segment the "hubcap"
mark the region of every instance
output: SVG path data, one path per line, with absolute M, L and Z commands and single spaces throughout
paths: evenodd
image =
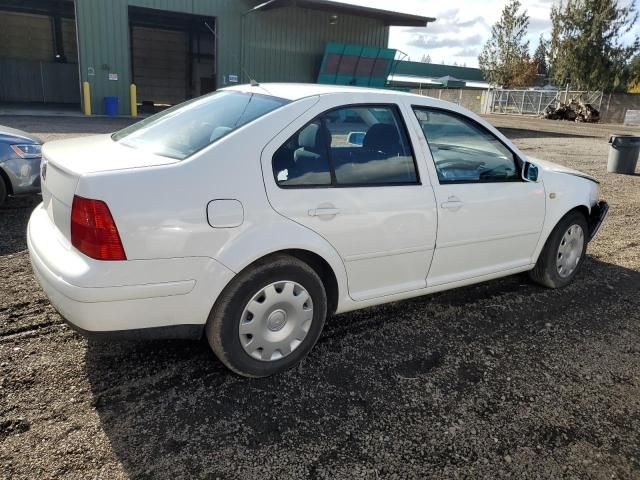
M 266 361 L 274 361 L 286 357 L 298 347 L 305 338 L 310 328 L 313 317 L 313 305 L 311 297 L 304 287 L 294 281 L 283 281 L 270 284 L 257 292 L 248 303 L 243 311 L 239 326 L 239 336 L 241 344 L 246 353 L 257 360 Z
M 558 274 L 563 278 L 567 278 L 575 271 L 580 261 L 584 246 L 584 232 L 580 225 L 574 224 L 569 227 L 563 236 L 560 242 L 556 258 L 556 263 Z

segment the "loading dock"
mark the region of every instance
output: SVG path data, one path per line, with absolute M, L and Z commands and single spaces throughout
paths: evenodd
M 214 90 L 216 86 L 215 38 L 214 33 L 216 18 L 136 7 L 129 7 L 131 62 L 132 78 L 137 87 L 139 104 L 172 105 Z
M 0 70 L 2 74 L 0 85 L 0 102 L 24 104 L 47 104 L 79 108 L 80 102 L 78 59 L 74 5 L 73 1 L 59 0 L 54 1 L 38 0 L 0 0 Z

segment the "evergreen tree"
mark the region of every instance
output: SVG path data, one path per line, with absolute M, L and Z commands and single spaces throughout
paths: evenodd
M 500 20 L 492 26 L 491 37 L 487 42 L 478 58 L 479 65 L 486 80 L 491 84 L 505 87 L 518 86 L 525 86 L 531 84 L 535 78 L 535 65 L 531 60 L 529 54 L 529 42 L 525 40 L 529 22 L 529 18 L 526 11 L 519 13 L 521 6 L 520 0 L 510 0 L 502 11 Z
M 628 64 L 626 70 L 627 73 L 626 78 L 628 88 L 636 87 L 640 86 L 640 55 L 635 55 L 632 60 Z
M 546 77 L 548 75 L 547 54 L 547 50 L 543 36 L 541 34 L 539 41 L 538 47 L 537 47 L 533 57 L 534 63 L 536 64 L 537 74 L 541 75 Z
M 552 32 L 550 55 L 552 77 L 558 85 L 570 84 L 572 88 L 583 90 L 615 89 L 624 85 L 625 66 L 627 62 L 640 48 L 640 42 L 637 35 L 631 45 L 622 45 L 622 37 L 631 31 L 638 20 L 638 14 L 632 4 L 628 6 L 620 6 L 619 0 L 567 0 L 551 8 Z
M 429 54 L 424 54 L 421 58 L 420 62 L 421 61 L 423 63 L 432 63 L 432 60 Z

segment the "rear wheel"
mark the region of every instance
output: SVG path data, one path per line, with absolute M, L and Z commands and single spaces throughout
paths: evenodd
M 321 279 L 313 269 L 299 259 L 286 255 L 274 255 L 258 262 L 238 276 L 222 293 L 211 311 L 206 327 L 206 333 L 209 344 L 217 356 L 228 368 L 241 375 L 251 377 L 262 377 L 281 372 L 297 364 L 314 346 L 322 330 L 327 312 L 327 302 L 326 293 Z
M 587 236 L 588 228 L 585 216 L 577 211 L 572 211 L 560 220 L 550 235 L 534 269 L 530 272 L 530 276 L 535 282 L 550 288 L 561 288 L 571 283 L 583 262 L 587 246 Z

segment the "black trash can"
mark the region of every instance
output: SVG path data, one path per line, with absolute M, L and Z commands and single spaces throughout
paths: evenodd
M 640 153 L 640 136 L 626 135 L 612 135 L 609 140 L 610 146 L 607 171 L 611 173 L 634 174 Z

